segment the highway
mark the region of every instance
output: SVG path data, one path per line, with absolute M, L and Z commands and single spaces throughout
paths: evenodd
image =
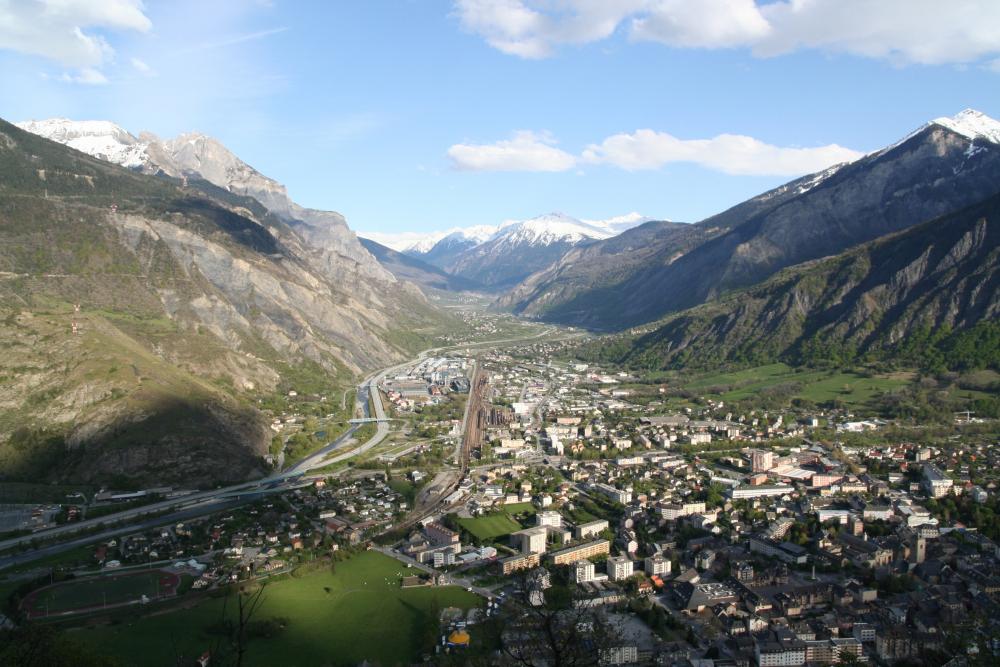
M 219 511 L 218 503 L 239 497 L 244 503 L 248 494 L 263 494 L 283 491 L 294 487 L 297 480 L 310 471 L 360 455 L 374 448 L 386 438 L 390 431 L 378 387 L 384 377 L 443 352 L 537 339 L 556 331 L 550 327 L 534 336 L 432 348 L 423 351 L 414 358 L 377 371 L 364 379 L 358 386 L 356 402 L 365 416 L 377 418 L 375 435 L 366 442 L 346 450 L 359 426 L 355 424 L 334 441 L 292 466 L 262 479 L 199 492 L 130 509 L 110 515 L 63 525 L 0 541 L 0 553 L 37 543 L 72 537 L 76 533 L 88 532 L 85 536 L 0 558 L 0 569 L 86 544 L 96 542 L 111 536 L 142 529 L 147 524 L 151 527 L 169 524 L 183 514 L 185 519 Z M 444 498 L 456 488 L 468 465 L 468 454 L 463 436 L 460 474 L 433 504 L 430 513 L 439 508 Z M 376 414 L 369 415 L 369 398 Z M 465 436 L 469 413 L 462 428 Z M 108 528 L 98 532 L 89 532 L 101 528 Z M 172 510 L 175 514 L 163 515 Z M 150 518 L 151 513 L 159 516 Z

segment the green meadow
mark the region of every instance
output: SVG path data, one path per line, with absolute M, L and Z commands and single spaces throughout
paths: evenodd
M 479 604 L 478 597 L 458 587 L 429 587 L 401 589 L 400 578 L 414 573 L 396 560 L 376 552 L 367 552 L 335 564 L 333 572 L 328 568 L 266 584 L 260 609 L 251 620 L 271 626 L 252 633 L 243 664 L 250 666 L 286 666 L 355 665 L 366 659 L 387 666 L 415 662 L 437 640 L 439 611 L 446 607 L 472 608 Z M 200 654 L 224 643 L 217 627 L 223 617 L 224 599 L 210 597 L 195 606 L 118 622 L 117 624 L 83 628 L 70 634 L 120 659 L 128 666 L 162 666 L 191 663 Z M 234 606 L 231 598 L 227 609 L 231 619 Z

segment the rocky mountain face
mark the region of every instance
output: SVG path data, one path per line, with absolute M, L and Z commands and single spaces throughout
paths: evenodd
M 971 110 L 954 117 L 933 121 L 892 146 L 854 161 L 796 180 L 692 226 L 691 230 L 658 233 L 633 231 L 633 240 L 648 239 L 649 246 L 615 240 L 598 242 L 591 247 L 569 254 L 558 264 L 528 278 L 500 302 L 519 313 L 551 321 L 603 329 L 620 329 L 651 321 L 761 281 L 784 268 L 832 254 L 977 203 L 1000 191 L 1000 123 Z
M 340 216 L 290 207 L 291 221 L 238 192 L 190 176 L 186 186 L 174 179 L 144 175 L 138 166 L 127 170 L 0 122 L 0 342 L 4 350 L 0 370 L 0 476 L 19 478 L 105 482 L 116 478 L 190 484 L 239 479 L 257 474 L 271 434 L 255 401 L 306 375 L 323 375 L 332 384 L 347 385 L 354 373 L 401 359 L 408 351 L 397 342 L 439 317 L 416 288 L 399 282 L 362 249 Z
M 712 366 L 724 362 L 760 364 L 782 359 L 789 361 L 838 360 L 849 362 L 866 355 L 891 354 L 923 331 L 967 332 L 982 324 L 1000 320 L 1000 194 L 981 203 L 827 258 L 786 269 L 759 285 L 730 293 L 725 297 L 669 316 L 648 334 L 626 337 L 604 348 L 621 361 L 647 367 Z
M 380 244 L 373 240 L 361 238 L 361 243 L 378 261 L 381 265 L 392 273 L 397 279 L 415 284 L 427 291 L 447 291 L 451 292 L 466 291 L 481 291 L 482 285 L 461 277 L 452 275 L 437 267 L 407 254 L 399 252 Z
M 18 123 L 22 129 L 69 146 L 93 156 L 143 173 L 205 181 L 231 194 L 252 198 L 295 229 L 303 240 L 322 255 L 320 261 L 332 272 L 329 277 L 335 280 L 352 280 L 394 282 L 393 277 L 365 250 L 341 214 L 301 207 L 290 199 L 285 186 L 248 165 L 216 139 L 197 133 L 189 133 L 165 141 L 148 132 L 141 133 L 138 138 L 115 124 L 105 121 L 74 121 L 63 118 Z

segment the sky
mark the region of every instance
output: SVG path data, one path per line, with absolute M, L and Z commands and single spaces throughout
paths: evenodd
M 695 222 L 781 183 L 889 144 L 928 121 L 971 107 L 1000 118 L 1000 3 L 993 0 L 680 0 L 287 0 L 0 0 L 0 117 L 13 121 L 54 117 L 111 120 L 135 134 L 146 130 L 166 138 L 191 130 L 215 136 L 251 166 L 286 185 L 293 199 L 305 206 L 342 212 L 353 228 L 383 240 L 416 238 L 428 231 L 495 223 L 558 211 L 580 218 L 603 219 L 634 211 L 659 219 Z

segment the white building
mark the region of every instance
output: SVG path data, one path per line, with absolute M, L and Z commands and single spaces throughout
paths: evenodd
M 536 514 L 536 522 L 538 526 L 549 526 L 557 528 L 562 527 L 562 517 L 560 513 L 556 511 L 543 511 Z
M 579 540 L 591 538 L 598 535 L 609 528 L 609 524 L 607 520 L 597 520 L 580 524 L 575 528 L 575 538 Z
M 672 562 L 661 554 L 655 554 L 644 559 L 644 571 L 649 576 L 657 575 L 660 576 L 671 574 Z
M 781 484 L 767 486 L 763 485 L 757 486 L 749 486 L 732 489 L 730 492 L 732 499 L 744 499 L 785 495 L 793 490 L 792 486 Z
M 607 484 L 592 484 L 592 489 L 605 495 L 615 502 L 621 504 L 629 504 L 632 500 L 632 492 L 628 489 L 618 489 Z
M 594 563 L 588 560 L 581 560 L 574 563 L 573 578 L 574 582 L 579 583 L 586 583 L 594 580 L 595 576 L 595 567 Z
M 511 537 L 516 540 L 521 552 L 525 554 L 540 554 L 546 552 L 546 540 L 548 532 L 544 526 L 537 526 L 512 533 Z
M 953 486 L 953 480 L 949 479 L 938 467 L 932 464 L 925 464 L 923 469 L 924 479 L 923 485 L 928 494 L 934 498 L 939 498 L 948 494 Z
M 634 568 L 633 561 L 626 557 L 622 556 L 617 557 L 613 556 L 607 559 L 607 570 L 609 579 L 613 581 L 620 581 L 631 577 L 634 573 Z

